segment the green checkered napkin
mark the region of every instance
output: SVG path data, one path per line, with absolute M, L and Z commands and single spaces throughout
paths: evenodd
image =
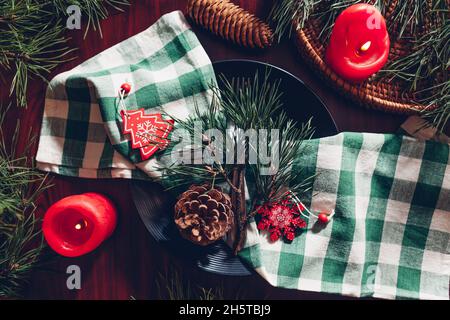
M 271 244 L 265 232 L 258 233 L 255 222 L 249 225 L 245 247 L 239 255 L 256 269 L 259 274 L 275 286 L 311 291 L 335 293 L 360 297 L 367 296 L 391 298 L 449 299 L 450 250 L 450 176 L 449 145 L 435 142 L 420 142 L 414 138 L 402 135 L 357 133 L 343 133 L 335 136 L 309 141 L 293 166 L 293 170 L 302 170 L 303 178 L 317 173 L 311 193 L 306 196 L 304 203 L 315 211 L 336 209 L 336 215 L 324 229 L 311 217 L 308 223 L 308 230 L 299 236 L 290 244 L 279 241 Z
M 161 109 L 178 118 L 185 118 L 194 110 L 194 101 L 202 108 L 208 106 L 212 97 L 209 87 L 215 80 L 214 72 L 209 58 L 180 11 L 176 11 L 162 17 L 153 25 L 146 30 L 110 48 L 71 70 L 57 76 L 50 82 L 47 92 L 39 146 L 36 159 L 40 169 L 65 175 L 92 178 L 145 178 L 155 173 L 154 167 L 160 159 L 156 155 L 144 162 L 140 162 L 139 151 L 131 149 L 128 135 L 121 135 L 122 122 L 118 109 L 118 90 L 125 81 L 132 85 L 132 91 L 125 100 L 126 109 L 130 110 L 145 108 L 147 113 L 157 112 Z

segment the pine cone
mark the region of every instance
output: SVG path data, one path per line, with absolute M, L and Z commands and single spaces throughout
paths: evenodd
M 202 185 L 192 185 L 189 189 L 179 196 L 177 203 L 175 205 L 175 222 L 183 237 L 197 244 L 205 246 L 223 237 L 230 229 L 233 223 L 233 214 L 230 197 L 218 187 L 211 188 L 207 183 Z
M 262 48 L 269 47 L 272 43 L 273 37 L 273 33 L 269 25 L 265 23 L 255 16 L 227 0 L 189 0 L 187 10 L 190 17 L 198 24 L 209 30 L 215 34 L 242 46 L 253 48 L 257 47 Z

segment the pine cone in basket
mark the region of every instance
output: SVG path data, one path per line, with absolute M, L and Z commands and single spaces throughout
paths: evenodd
M 205 184 L 201 185 L 193 185 L 186 191 L 180 195 L 175 206 L 175 222 L 183 237 L 197 244 L 205 246 L 223 237 L 230 229 L 234 221 L 233 214 L 231 207 L 231 200 L 228 194 L 225 193 L 218 187 L 211 188 L 211 185 Z
M 190 17 L 198 24 L 227 40 L 246 47 L 255 48 L 255 47 L 264 48 L 269 47 L 272 43 L 273 37 L 273 33 L 269 25 L 262 21 L 257 17 L 238 6 L 226 0 L 189 0 L 187 10 Z

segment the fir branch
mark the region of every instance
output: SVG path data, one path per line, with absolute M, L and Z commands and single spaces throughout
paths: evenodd
M 221 107 L 219 98 L 214 95 L 210 105 L 204 110 L 200 109 L 196 100 L 194 98 L 194 112 L 186 119 L 181 119 L 163 111 L 165 115 L 173 119 L 177 125 L 177 130 L 185 130 L 189 137 L 190 141 L 190 145 L 183 150 L 173 149 L 177 147 L 177 142 L 183 141 L 172 141 L 172 143 L 167 149 L 167 153 L 178 152 L 188 152 L 190 156 L 189 163 L 176 163 L 159 169 L 162 173 L 159 181 L 169 190 L 195 183 L 213 182 L 213 180 L 218 183 L 225 182 L 230 182 L 229 176 L 230 172 L 225 164 L 215 162 L 209 165 L 201 164 L 202 165 L 195 164 L 195 156 L 198 152 L 202 157 L 207 147 L 208 149 L 208 137 L 202 135 L 201 142 L 197 141 L 195 126 L 200 124 L 202 130 L 206 130 L 210 128 L 214 128 L 224 133 L 227 128 L 227 121 L 223 113 L 219 111 Z M 211 88 L 216 88 L 212 84 Z
M 279 148 L 279 160 L 278 171 L 273 175 L 262 175 L 261 171 L 264 167 L 259 163 L 253 167 L 253 178 L 256 183 L 258 192 L 263 201 L 272 201 L 279 196 L 283 188 L 290 187 L 292 163 L 299 154 L 300 148 L 304 140 L 310 139 L 314 131 L 310 120 L 300 125 L 289 118 L 283 110 L 281 101 L 282 93 L 279 89 L 281 80 L 270 82 L 270 73 L 267 69 L 262 79 L 257 72 L 253 79 L 233 79 L 229 81 L 223 77 L 220 78 L 225 87 L 217 93 L 222 99 L 223 112 L 226 118 L 239 128 L 244 130 L 251 129 L 264 129 L 269 132 L 273 129 L 280 130 L 280 141 L 272 141 L 272 136 L 268 140 L 268 150 L 276 143 Z M 246 142 L 247 149 L 258 150 L 257 146 L 252 145 L 251 141 Z M 302 187 L 298 185 L 293 187 L 299 195 L 302 191 Z
M 49 74 L 59 64 L 71 59 L 65 57 L 74 51 L 64 46 L 66 39 L 62 36 L 63 28 L 59 26 L 49 27 L 45 26 L 35 33 L 33 37 L 25 37 L 20 33 L 14 30 L 4 32 L 6 37 L 0 39 L 0 67 L 6 70 L 11 70 L 15 72 L 14 76 L 11 83 L 10 95 L 16 95 L 16 102 L 18 106 L 26 106 L 26 99 L 27 95 L 28 81 L 31 77 L 36 76 L 45 80 L 45 76 Z
M 313 177 L 303 180 L 299 180 L 300 172 L 293 173 L 292 169 L 295 159 L 301 155 L 303 142 L 310 139 L 314 133 L 314 129 L 311 125 L 311 118 L 308 122 L 298 125 L 295 121 L 288 119 L 284 112 L 270 125 L 270 129 L 280 129 L 280 141 L 269 141 L 269 146 L 276 144 L 279 149 L 279 159 L 278 170 L 272 175 L 262 175 L 261 172 L 265 167 L 258 163 L 256 166 L 252 166 L 253 176 L 255 179 L 256 189 L 259 193 L 258 196 L 262 202 L 275 201 L 284 195 L 287 188 L 296 194 L 300 196 L 311 187 L 311 181 Z
M 191 141 L 195 141 L 195 132 L 194 125 L 195 121 L 200 121 L 204 130 L 214 128 L 224 133 L 231 122 L 234 127 L 244 130 L 252 129 L 281 130 L 280 155 L 280 173 L 270 178 L 271 184 L 261 181 L 260 186 L 266 185 L 277 190 L 273 192 L 266 190 L 265 195 L 276 194 L 282 185 L 288 185 L 289 176 L 287 172 L 298 153 L 303 140 L 308 139 L 312 136 L 313 130 L 311 126 L 311 120 L 299 126 L 296 122 L 289 119 L 285 112 L 281 110 L 282 106 L 281 99 L 283 93 L 279 90 L 280 80 L 270 82 L 270 72 L 266 71 L 262 79 L 257 72 L 253 79 L 234 78 L 230 81 L 223 76 L 220 76 L 222 87 L 212 86 L 215 98 L 206 111 L 201 111 L 196 104 L 194 113 L 186 120 L 174 118 L 179 128 L 186 130 L 191 137 Z M 162 178 L 177 186 L 185 180 L 188 184 L 194 180 L 199 181 L 210 180 L 216 176 L 219 180 L 221 174 L 224 180 L 229 180 L 234 165 L 215 162 L 207 165 L 179 164 L 164 168 Z M 193 155 L 196 149 L 203 153 L 208 147 L 209 137 L 203 136 L 202 145 L 192 145 L 189 151 Z M 258 148 L 247 141 L 246 150 Z M 230 152 L 227 148 L 224 141 L 223 150 Z M 226 133 L 224 137 L 231 138 Z M 273 143 L 269 140 L 269 146 Z M 248 161 L 248 153 L 245 160 Z M 192 156 L 191 162 L 195 162 Z
M 159 180 L 162 184 L 166 186 L 166 190 L 173 190 L 173 189 L 193 184 L 199 184 L 207 182 L 212 183 L 213 180 L 216 183 L 220 183 L 224 181 L 223 176 L 219 175 L 219 172 L 210 170 L 207 166 L 196 165 L 192 164 L 185 164 L 183 165 L 176 165 L 165 167 L 160 169 L 163 173 Z
M 279 89 L 281 80 L 277 80 L 273 82 L 270 81 L 270 71 L 266 70 L 262 80 L 257 72 L 253 78 L 234 78 L 230 81 L 221 74 L 220 79 L 223 84 L 223 88 L 213 88 L 216 97 L 220 97 L 221 101 L 222 111 L 226 119 L 232 123 L 236 127 L 243 130 L 252 129 L 266 129 L 274 117 L 280 110 L 282 106 L 281 99 L 283 93 Z
M 321 38 L 324 42 L 328 40 L 330 36 L 336 20 L 339 15 L 343 10 L 352 5 L 363 2 L 368 2 L 370 1 L 352 0 L 339 0 L 337 1 L 324 1 L 321 6 L 319 11 L 318 9 L 314 14 L 314 16 L 322 20 L 323 24 L 322 30 L 320 30 L 319 34 L 319 38 Z
M 439 86 L 436 91 L 431 97 L 430 101 L 428 103 L 429 106 L 440 106 L 432 110 L 426 109 L 422 111 L 422 117 L 426 120 L 434 127 L 438 130 L 438 132 L 444 133 L 448 132 L 448 125 L 450 122 L 450 81 L 446 81 L 446 82 Z M 435 88 L 431 89 L 434 90 Z
M 393 61 L 379 74 L 390 79 L 399 79 L 403 81 L 407 84 L 409 92 L 413 92 L 416 97 L 416 102 L 426 106 L 433 107 L 432 112 L 428 108 L 422 111 L 422 116 L 441 132 L 445 130 L 450 117 L 449 97 L 450 93 L 450 80 L 449 76 L 450 60 L 450 25 L 447 17 L 444 23 L 413 41 L 413 46 L 411 53 Z M 446 10 L 446 14 L 450 13 Z
M 291 36 L 294 27 L 302 29 L 311 17 L 323 19 L 324 27 L 318 32 L 325 42 L 328 39 L 334 24 L 336 18 L 342 10 L 353 4 L 363 2 L 368 2 L 370 1 L 352 0 L 339 0 L 335 1 L 325 0 L 276 0 L 269 15 L 270 19 L 275 25 L 274 30 L 275 28 L 274 34 L 280 43 L 282 37 L 286 35 Z
M 299 28 L 303 28 L 310 16 L 314 11 L 315 7 L 322 1 L 319 0 L 277 0 L 274 4 L 269 15 L 269 18 L 275 25 L 274 35 L 280 43 L 283 36 L 287 34 L 291 36 L 294 23 Z
M 118 11 L 123 11 L 123 7 L 129 5 L 129 0 L 54 0 L 50 2 L 52 3 L 56 10 L 56 13 L 63 17 L 67 16 L 66 10 L 68 6 L 73 5 L 78 5 L 81 10 L 82 17 L 87 17 L 87 22 L 84 37 L 86 37 L 88 31 L 92 28 L 100 33 L 100 37 L 103 37 L 100 22 L 104 19 L 108 17 L 108 7 L 114 9 Z
M 377 0 L 377 3 L 380 8 L 380 10 L 385 17 L 388 16 L 389 22 L 396 22 L 387 24 L 391 38 L 397 38 L 410 37 L 416 35 L 424 35 L 424 31 L 428 31 L 425 27 L 431 24 L 440 25 L 445 17 L 445 12 L 446 10 L 448 15 L 448 7 L 447 0 L 408 0 L 406 4 L 399 3 L 393 7 L 390 1 Z
M 420 86 L 421 82 L 432 79 L 438 83 L 442 83 L 448 80 L 448 69 L 450 66 L 450 24 L 446 24 L 436 29 L 429 32 L 413 42 L 413 46 L 411 53 L 392 62 L 383 70 L 383 74 L 392 79 L 399 78 L 410 84 L 409 91 L 416 91 Z
M 27 103 L 27 93 L 28 81 L 35 76 L 45 81 L 49 73 L 57 66 L 69 60 L 74 49 L 66 46 L 67 38 L 64 33 L 67 7 L 74 4 L 79 6 L 82 13 L 82 18 L 87 18 L 87 25 L 85 31 L 85 36 L 89 29 L 99 30 L 101 36 L 100 21 L 108 16 L 108 7 L 112 7 L 118 10 L 129 2 L 125 0 L 54 0 L 50 1 L 32 0 L 5 0 L 0 3 L 0 70 L 10 71 L 13 75 L 10 88 L 10 96 L 16 96 L 16 105 L 24 107 Z
M 164 274 L 160 273 L 156 281 L 157 292 L 158 294 L 158 299 L 163 300 L 224 300 L 224 286 L 223 282 L 219 282 L 215 287 L 206 288 L 193 283 L 186 275 L 184 272 L 177 267 L 169 267 Z M 240 295 L 236 294 L 232 299 L 238 299 Z
M 24 221 L 19 221 L 11 231 L 7 232 L 3 229 L 0 229 L 0 234 L 3 242 L 0 246 L 0 298 L 11 298 L 19 296 L 22 289 L 27 280 L 28 275 L 36 263 L 43 247 L 43 239 L 40 232 L 36 231 L 37 221 L 34 212 L 28 214 Z M 28 247 L 33 244 L 31 249 Z
M 227 182 L 233 190 L 240 187 L 229 180 L 235 178 L 236 170 L 245 172 L 245 167 L 251 168 L 249 179 L 256 182 L 257 196 L 259 202 L 272 201 L 279 197 L 285 188 L 289 188 L 300 196 L 309 186 L 311 178 L 299 182 L 298 175 L 292 175 L 291 169 L 294 161 L 299 156 L 303 140 L 310 139 L 314 131 L 311 126 L 311 120 L 303 124 L 299 124 L 289 118 L 283 110 L 281 101 L 282 93 L 279 89 L 280 80 L 270 81 L 270 72 L 266 71 L 262 78 L 257 72 L 253 78 L 235 78 L 228 80 L 224 76 L 220 76 L 221 87 L 212 86 L 215 98 L 207 110 L 201 112 L 196 106 L 195 113 L 188 120 L 174 119 L 178 126 L 186 130 L 191 137 L 191 141 L 195 141 L 194 134 L 194 123 L 196 119 L 201 122 L 204 130 L 214 128 L 224 133 L 229 126 L 245 131 L 249 129 L 264 129 L 269 132 L 273 129 L 280 129 L 280 141 L 275 141 L 270 137 L 267 142 L 268 150 L 274 145 L 274 150 L 279 153 L 279 170 L 272 175 L 261 175 L 264 165 L 248 163 L 250 150 L 257 151 L 258 147 L 250 141 L 245 141 L 245 166 L 236 163 L 226 164 L 216 161 L 212 164 L 178 164 L 163 168 L 161 180 L 173 187 L 183 185 L 208 181 Z M 202 145 L 193 145 L 190 150 L 192 155 L 195 150 L 203 152 L 208 149 L 210 137 L 203 137 Z M 225 140 L 222 150 L 235 153 L 236 150 L 227 150 L 227 145 Z M 223 134 L 229 139 L 236 139 L 235 135 Z M 235 141 L 235 145 L 240 142 Z
M 30 163 L 30 157 L 26 154 L 35 139 L 28 139 L 31 144 L 25 147 L 24 155 L 16 156 L 14 147 L 17 141 L 17 134 L 13 135 L 11 141 L 6 142 L 1 127 L 4 120 L 5 109 L 0 108 L 0 157 L 0 298 L 9 298 L 19 296 L 31 269 L 35 266 L 43 245 L 41 234 L 37 227 L 38 221 L 35 216 L 36 202 L 38 198 L 49 186 L 47 176 L 37 171 Z M 9 149 L 7 145 L 13 146 Z

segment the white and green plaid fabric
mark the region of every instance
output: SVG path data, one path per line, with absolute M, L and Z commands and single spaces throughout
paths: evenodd
M 359 297 L 366 296 L 389 298 L 449 299 L 450 251 L 450 182 L 449 145 L 435 142 L 421 142 L 409 136 L 386 134 L 354 133 L 342 133 L 335 136 L 310 141 L 293 166 L 293 170 L 302 170 L 303 178 L 317 173 L 312 190 L 306 197 L 304 203 L 315 211 L 335 209 L 336 213 L 331 222 L 325 227 L 312 218 L 308 221 L 308 230 L 300 235 L 291 244 L 280 241 L 271 243 L 266 233 L 257 231 L 256 223 L 250 224 L 247 235 L 247 243 L 239 255 L 256 269 L 259 274 L 275 286 L 311 291 L 334 293 Z
M 147 113 L 157 112 L 162 109 L 166 112 L 178 118 L 186 118 L 194 110 L 194 100 L 200 108 L 208 106 L 212 97 L 209 87 L 215 80 L 214 72 L 209 58 L 180 11 L 175 11 L 162 17 L 153 25 L 146 30 L 104 51 L 73 69 L 57 76 L 50 82 L 47 92 L 39 146 L 36 159 L 39 169 L 66 175 L 90 178 L 145 178 L 155 173 L 154 167 L 159 158 L 155 156 L 144 162 L 140 162 L 139 152 L 130 148 L 129 136 L 121 135 L 122 122 L 118 110 L 118 92 L 121 85 L 125 82 L 131 83 L 132 91 L 125 100 L 126 109 L 130 110 L 145 108 Z

